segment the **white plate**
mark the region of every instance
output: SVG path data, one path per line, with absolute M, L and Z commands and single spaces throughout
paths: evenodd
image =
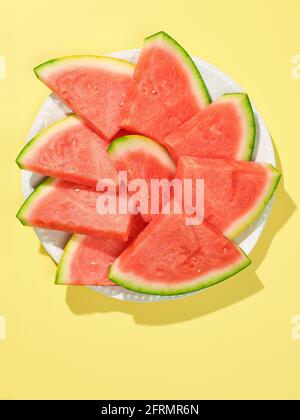
M 193 58 L 202 75 L 213 100 L 226 93 L 242 92 L 242 88 L 228 76 L 214 66 L 197 57 Z M 39 112 L 33 125 L 26 141 L 27 142 L 40 131 L 55 122 L 63 118 L 70 110 L 53 94 L 46 99 Z M 272 141 L 266 126 L 261 116 L 254 108 L 257 127 L 257 132 L 255 152 L 255 160 L 261 162 L 269 163 L 275 165 L 275 159 Z M 42 229 L 35 229 L 36 232 L 43 246 L 56 263 L 60 260 L 64 246 L 69 237 L 66 233 Z M 175 299 L 183 296 L 172 296 L 166 297 L 142 294 L 129 291 L 120 287 L 91 287 L 95 291 L 121 300 L 138 301 L 146 302 Z M 264 228 L 266 222 L 271 210 L 272 204 L 271 202 L 259 220 L 248 229 L 236 241 L 246 254 L 249 254 L 255 246 Z M 22 171 L 22 183 L 24 198 L 28 196 L 43 178 L 40 176 L 27 171 Z M 136 63 L 141 49 L 132 50 L 120 51 L 109 55 L 110 56 Z

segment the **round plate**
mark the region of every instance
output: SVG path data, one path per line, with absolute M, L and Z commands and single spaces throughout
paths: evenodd
M 207 86 L 213 100 L 226 93 L 242 92 L 242 88 L 229 77 L 220 70 L 214 66 L 197 57 L 192 57 L 200 71 Z M 31 129 L 26 142 L 33 138 L 37 133 L 51 124 L 63 118 L 69 113 L 71 113 L 70 109 L 64 104 L 52 93 L 46 100 L 42 106 Z M 275 159 L 272 141 L 266 126 L 261 116 L 254 108 L 257 127 L 256 145 L 254 155 L 254 159 L 260 162 L 269 163 L 275 166 Z M 34 229 L 43 246 L 57 264 L 60 260 L 64 247 L 70 235 L 66 233 L 42 229 Z M 163 297 L 132 292 L 120 287 L 105 287 L 100 286 L 91 288 L 97 292 L 122 300 L 150 302 L 164 300 L 176 299 L 187 295 L 171 296 Z M 262 232 L 272 207 L 272 203 L 270 203 L 261 217 L 235 241 L 243 250 L 247 255 L 251 252 L 255 246 Z M 26 198 L 41 181 L 44 177 L 27 171 L 22 171 L 22 183 L 24 198 Z M 129 61 L 135 63 L 139 57 L 140 49 L 121 51 L 108 55 L 110 56 Z

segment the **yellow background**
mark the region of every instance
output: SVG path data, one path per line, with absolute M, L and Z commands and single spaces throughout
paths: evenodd
M 292 79 L 292 57 L 300 53 L 300 0 L 206 0 L 105 1 L 101 0 L 28 0 L 0 1 L 0 55 L 7 59 L 7 79 L 0 81 L 0 107 L 1 235 L 0 314 L 6 317 L 7 339 L 0 342 L 0 398 L 128 398 L 132 399 L 171 398 L 300 398 L 300 342 L 292 338 L 292 317 L 300 313 L 299 235 L 300 219 L 296 208 L 300 203 L 299 173 L 300 139 L 300 80 Z M 162 29 L 174 36 L 189 52 L 217 65 L 231 76 L 245 88 L 268 124 L 277 150 L 278 164 L 284 175 L 269 223 L 252 257 L 253 265 L 240 275 L 199 295 L 170 303 L 142 304 L 119 302 L 96 294 L 85 288 L 67 288 L 54 286 L 55 265 L 42 249 L 33 231 L 20 225 L 14 216 L 22 201 L 19 172 L 14 160 L 48 91 L 34 76 L 32 67 L 52 57 L 82 53 L 99 54 L 124 49 L 140 47 L 143 37 Z

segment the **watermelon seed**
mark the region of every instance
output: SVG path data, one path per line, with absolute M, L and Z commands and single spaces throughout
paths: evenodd
M 189 262 L 189 265 L 190 269 L 195 270 L 197 268 L 197 264 L 199 263 L 198 259 L 194 257 L 192 257 Z
M 223 248 L 223 252 L 224 254 L 228 252 L 229 250 L 228 246 L 226 246 Z
M 76 187 L 75 192 L 79 192 L 81 190 L 77 188 Z
M 182 246 L 180 247 L 182 251 L 182 253 L 187 255 L 190 254 L 190 250 Z
M 124 105 L 124 102 L 122 102 L 118 105 L 121 107 L 125 106 Z
M 222 135 L 221 134 L 221 131 L 217 128 L 215 126 L 211 126 L 210 128 L 210 132 L 218 136 Z

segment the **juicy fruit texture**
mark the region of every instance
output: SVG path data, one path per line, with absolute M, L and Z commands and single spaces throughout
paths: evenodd
M 64 181 L 49 178 L 42 182 L 24 203 L 17 215 L 20 221 L 25 225 L 64 231 L 74 233 L 99 236 L 116 239 L 127 240 L 131 229 L 132 215 L 113 215 L 109 214 L 103 215 L 98 214 L 97 209 L 97 200 L 100 194 L 90 187 Z
M 148 187 L 149 196 L 148 207 L 146 214 L 142 213 L 144 219 L 147 221 L 151 220 L 150 210 L 151 198 L 151 180 L 160 180 L 164 179 L 171 180 L 174 178 L 176 171 L 176 167 L 172 159 L 167 151 L 164 147 L 152 140 L 146 137 L 137 135 L 132 135 L 117 139 L 110 144 L 108 151 L 118 171 L 127 171 L 128 182 L 138 179 L 146 180 Z
M 78 118 L 74 115 L 66 118 L 52 125 L 41 132 L 25 146 L 17 158 L 17 162 L 20 168 L 69 181 L 95 187 L 100 179 L 105 178 L 109 178 L 117 182 L 118 176 L 111 159 L 106 152 L 107 144 L 103 139 L 96 134 Z
M 221 159 L 213 159 L 186 157 L 181 157 L 178 162 L 177 171 L 176 176 L 180 179 L 204 179 L 204 191 L 205 195 L 204 210 L 205 219 L 219 229 L 229 238 L 234 238 L 250 225 L 264 210 L 274 193 L 280 180 L 280 175 L 276 169 L 268 164 L 263 164 L 255 162 L 246 162 Z M 192 196 L 195 197 L 195 191 Z
M 58 266 L 56 280 L 56 284 L 67 285 L 105 286 L 116 286 L 108 278 L 108 271 L 109 267 L 128 245 L 144 228 L 145 224 L 138 215 L 134 220 L 134 225 L 128 242 L 117 240 L 101 238 L 91 236 L 73 235 L 66 246 L 61 260 Z
M 247 94 L 238 93 L 236 94 L 226 94 L 206 108 L 184 123 L 172 133 L 166 137 L 163 143 L 168 149 L 174 159 L 177 161 L 180 156 L 191 156 L 213 158 L 223 158 L 241 160 L 251 160 L 254 146 L 256 130 L 254 114 Z
M 175 130 L 179 125 L 193 116 L 200 110 L 205 108 L 211 101 L 208 91 L 196 66 L 188 54 L 177 42 L 164 32 L 160 32 L 146 39 L 134 73 L 134 82 L 128 92 L 123 113 L 124 119 L 121 126 L 127 130 L 145 135 L 160 142 L 171 132 Z
M 167 150 L 162 146 L 151 139 L 140 135 L 131 135 L 127 136 L 121 137 L 111 143 L 107 150 L 114 163 L 115 167 L 118 171 L 127 171 L 128 175 L 128 180 L 132 180 L 137 178 L 141 178 L 149 181 L 155 178 L 163 178 L 172 179 L 175 175 L 176 171 L 176 167 Z
M 108 268 L 126 247 L 126 242 L 118 240 L 99 238 L 92 236 L 73 235 L 66 246 L 61 260 L 57 269 L 56 284 L 67 285 L 106 286 L 111 286 L 116 285 L 108 279 Z
M 89 126 L 100 135 L 109 140 L 120 130 L 121 116 L 121 112 L 129 86 L 132 82 L 134 67 L 131 63 L 116 59 L 107 57 L 87 56 L 70 56 L 49 61 L 35 68 L 35 72 L 38 78 L 42 81 L 56 94 L 79 116 L 86 121 Z
M 222 235 L 218 230 L 206 223 L 195 226 L 186 226 L 184 215 L 158 215 L 138 237 L 121 255 L 111 266 L 109 277 L 116 284 L 137 292 L 164 295 L 174 295 L 188 293 L 208 287 L 220 282 L 237 273 L 250 264 L 250 261 L 237 246 Z

